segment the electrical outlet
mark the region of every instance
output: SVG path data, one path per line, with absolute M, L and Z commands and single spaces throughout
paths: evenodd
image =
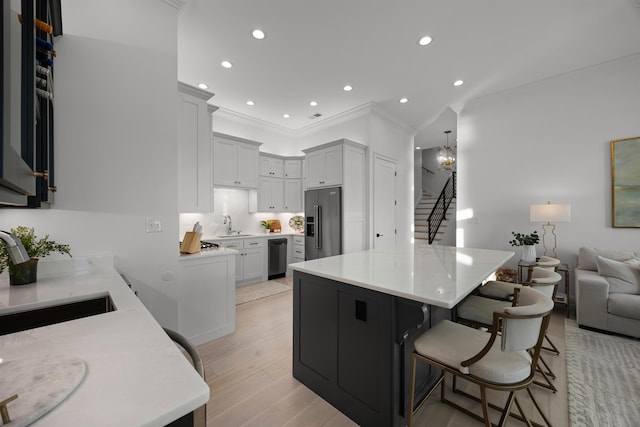
M 162 218 L 160 217 L 147 217 L 146 220 L 146 232 L 149 233 L 162 232 Z

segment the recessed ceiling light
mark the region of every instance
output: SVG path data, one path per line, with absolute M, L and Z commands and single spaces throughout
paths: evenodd
M 318 106 L 318 102 L 316 101 L 312 101 L 308 103 L 310 104 L 308 105 L 313 106 Z
M 345 85 L 347 86 L 344 86 L 343 90 L 348 92 L 349 91 L 350 91 L 354 88 L 350 85 Z
M 262 30 L 258 29 L 254 29 L 256 30 L 253 30 L 252 35 L 255 39 L 261 40 L 265 38 L 265 34 Z
M 408 102 L 408 98 L 404 97 L 405 98 L 402 98 L 398 101 L 401 103 L 406 103 Z
M 255 105 L 254 101 L 250 100 L 247 100 L 246 103 L 248 106 L 253 106 Z
M 432 43 L 432 38 L 428 36 L 424 36 L 420 38 L 418 42 L 420 46 L 426 46 Z
M 453 82 L 452 85 L 457 87 L 463 85 L 464 83 L 464 81 L 462 80 L 457 80 Z
M 418 146 L 414 148 L 417 150 L 422 149 L 420 148 L 422 147 Z
M 198 86 L 201 89 L 208 89 L 208 85 L 204 83 L 199 83 Z
M 286 119 L 290 118 L 290 115 L 285 113 L 285 114 L 282 115 L 282 117 Z
M 221 62 L 221 66 L 225 68 L 230 68 L 234 65 L 230 62 L 231 61 L 225 60 Z

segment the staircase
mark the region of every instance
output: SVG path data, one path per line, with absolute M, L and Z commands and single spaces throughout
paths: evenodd
M 415 226 L 414 237 L 415 241 L 420 241 L 428 243 L 428 226 L 427 221 L 439 197 L 423 193 L 419 202 L 414 211 L 414 222 Z M 439 228 L 434 239 L 434 244 L 440 241 L 442 236 L 449 225 L 449 220 L 445 218 Z M 449 207 L 448 211 L 455 211 L 455 199 L 453 199 Z

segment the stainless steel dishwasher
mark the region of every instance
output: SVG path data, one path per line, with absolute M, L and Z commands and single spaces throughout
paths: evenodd
M 285 277 L 287 265 L 287 238 L 280 238 L 276 239 L 268 239 L 268 279 L 270 280 L 281 277 Z

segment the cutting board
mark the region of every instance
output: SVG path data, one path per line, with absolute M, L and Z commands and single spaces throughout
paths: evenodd
M 273 219 L 268 221 L 270 221 L 270 229 L 271 233 L 280 233 L 281 231 L 281 224 L 279 219 Z
M 0 364 L 0 402 L 16 394 L 18 398 L 8 403 L 7 408 L 11 421 L 2 427 L 11 427 L 26 426 L 35 421 L 60 404 L 78 387 L 86 375 L 87 369 L 86 363 L 82 360 L 77 358 L 58 355 L 51 355 L 46 357 L 20 360 L 3 360 Z

